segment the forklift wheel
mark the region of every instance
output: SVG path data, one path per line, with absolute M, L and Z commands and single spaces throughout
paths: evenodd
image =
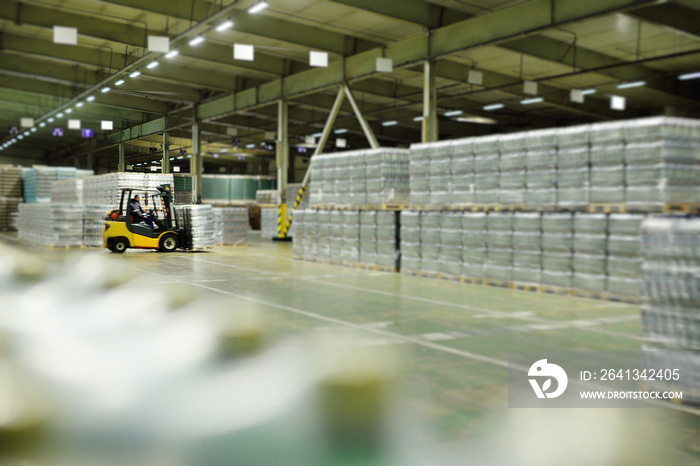
M 160 240 L 159 249 L 164 252 L 172 252 L 176 250 L 178 245 L 177 236 L 171 233 L 169 233 L 162 236 Z
M 120 239 L 116 239 L 110 248 L 111 251 L 117 253 L 123 253 L 127 250 L 128 245 L 125 239 L 119 238 Z

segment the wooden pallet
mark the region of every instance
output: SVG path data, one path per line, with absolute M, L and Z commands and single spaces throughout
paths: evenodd
M 572 296 L 573 294 L 571 289 L 554 286 L 548 285 L 538 285 L 538 291 L 542 293 L 558 295 L 563 296 Z
M 588 212 L 593 213 L 603 213 L 607 214 L 612 213 L 623 213 L 627 212 L 627 205 L 623 203 L 614 203 L 610 204 L 590 204 L 588 207 Z
M 676 213 L 687 214 L 692 214 L 700 212 L 700 204 L 671 203 L 667 203 L 662 206 L 661 209 L 663 213 L 672 214 Z
M 247 243 L 220 243 L 222 244 L 218 244 L 218 246 L 225 247 L 247 247 L 250 245 Z
M 494 212 L 519 212 L 528 210 L 525 204 L 505 204 L 501 205 L 494 205 Z
M 512 282 L 512 288 L 516 290 L 534 292 L 539 292 L 541 287 L 541 285 L 537 284 L 530 284 L 526 283 Z

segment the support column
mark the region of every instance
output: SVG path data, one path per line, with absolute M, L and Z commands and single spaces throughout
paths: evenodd
M 86 160 L 86 169 L 90 170 L 94 170 L 94 159 L 93 152 L 88 152 Z
M 201 155 L 200 140 L 200 135 L 201 137 L 199 122 L 195 119 L 192 124 L 192 156 L 190 160 L 190 172 L 192 176 L 192 204 L 201 204 L 201 196 L 202 190 L 201 183 L 203 168 L 203 163 Z
M 170 173 L 170 162 L 169 139 L 169 133 L 164 131 L 163 135 L 163 139 L 162 166 L 162 174 L 166 174 Z
M 277 204 L 278 208 L 277 227 L 277 238 L 282 239 L 287 238 L 288 229 L 286 195 L 288 178 L 289 158 L 288 123 L 288 106 L 287 102 L 283 100 L 278 100 L 278 130 L 276 152 L 277 178 Z
M 436 75 L 436 62 L 427 60 L 424 64 L 424 91 L 423 108 L 422 135 L 421 139 L 423 143 L 430 142 L 435 142 L 439 139 L 437 113 L 437 98 Z
M 120 143 L 118 147 L 119 151 L 118 165 L 117 170 L 119 172 L 124 172 L 126 171 L 125 160 L 125 145 L 124 143 Z
M 373 149 L 379 148 L 378 142 L 371 128 L 365 119 L 359 107 L 356 102 L 349 86 L 344 85 L 345 94 L 350 102 L 356 117 L 358 120 L 362 128 L 364 133 L 370 144 Z

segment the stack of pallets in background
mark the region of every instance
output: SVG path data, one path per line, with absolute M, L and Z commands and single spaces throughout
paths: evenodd
M 20 204 L 19 208 L 18 229 L 19 238 L 33 244 L 55 247 L 75 247 L 83 245 L 83 205 L 78 204 L 43 203 Z
M 248 209 L 244 207 L 216 207 L 212 209 L 214 217 L 214 227 L 215 243 L 221 245 L 240 245 L 247 244 L 248 231 L 250 230 Z
M 22 200 L 21 168 L 7 165 L 0 165 L 0 231 L 16 230 L 16 218 L 18 209 L 18 205 Z

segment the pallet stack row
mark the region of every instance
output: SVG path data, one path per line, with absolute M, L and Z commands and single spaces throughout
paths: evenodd
M 396 212 L 390 211 L 320 210 L 306 209 L 297 211 L 295 215 L 296 234 L 293 246 L 294 257 L 298 259 L 313 260 L 351 266 L 360 265 L 388 270 L 396 270 L 398 257 Z
M 639 227 L 644 215 L 614 214 L 514 212 L 466 212 L 402 211 L 401 216 L 401 270 L 408 273 L 427 275 L 436 274 L 454 277 L 483 278 L 496 282 L 515 282 L 605 293 L 615 296 L 634 297 L 640 292 L 641 260 L 639 254 Z
M 0 166 L 0 231 L 16 230 L 16 219 L 18 210 L 18 206 L 22 201 L 22 195 L 21 168 L 8 165 Z
M 407 204 L 409 196 L 409 151 L 402 149 L 381 148 L 377 149 L 359 150 L 333 154 L 323 154 L 313 158 L 310 169 L 313 183 L 310 187 L 310 206 L 318 206 L 322 205 L 359 207 L 367 205 L 398 204 Z
M 37 166 L 30 168 L 23 168 L 21 173 L 24 201 L 28 203 L 45 202 L 51 202 L 52 188 L 54 182 L 65 180 L 74 180 L 77 178 L 86 178 L 93 175 L 93 170 L 81 170 L 74 167 L 52 167 Z
M 41 202 L 37 203 L 24 203 L 19 205 L 18 228 L 18 235 L 19 239 L 38 245 L 56 247 L 75 247 L 83 245 L 83 224 L 84 206 L 80 204 L 64 204 Z
M 596 204 L 615 204 L 624 206 L 623 210 L 658 211 L 673 203 L 700 204 L 700 121 L 680 118 L 656 117 L 651 118 L 558 128 L 413 145 L 411 149 L 410 176 L 411 190 L 410 203 L 414 205 L 513 205 L 533 210 L 584 210 Z

